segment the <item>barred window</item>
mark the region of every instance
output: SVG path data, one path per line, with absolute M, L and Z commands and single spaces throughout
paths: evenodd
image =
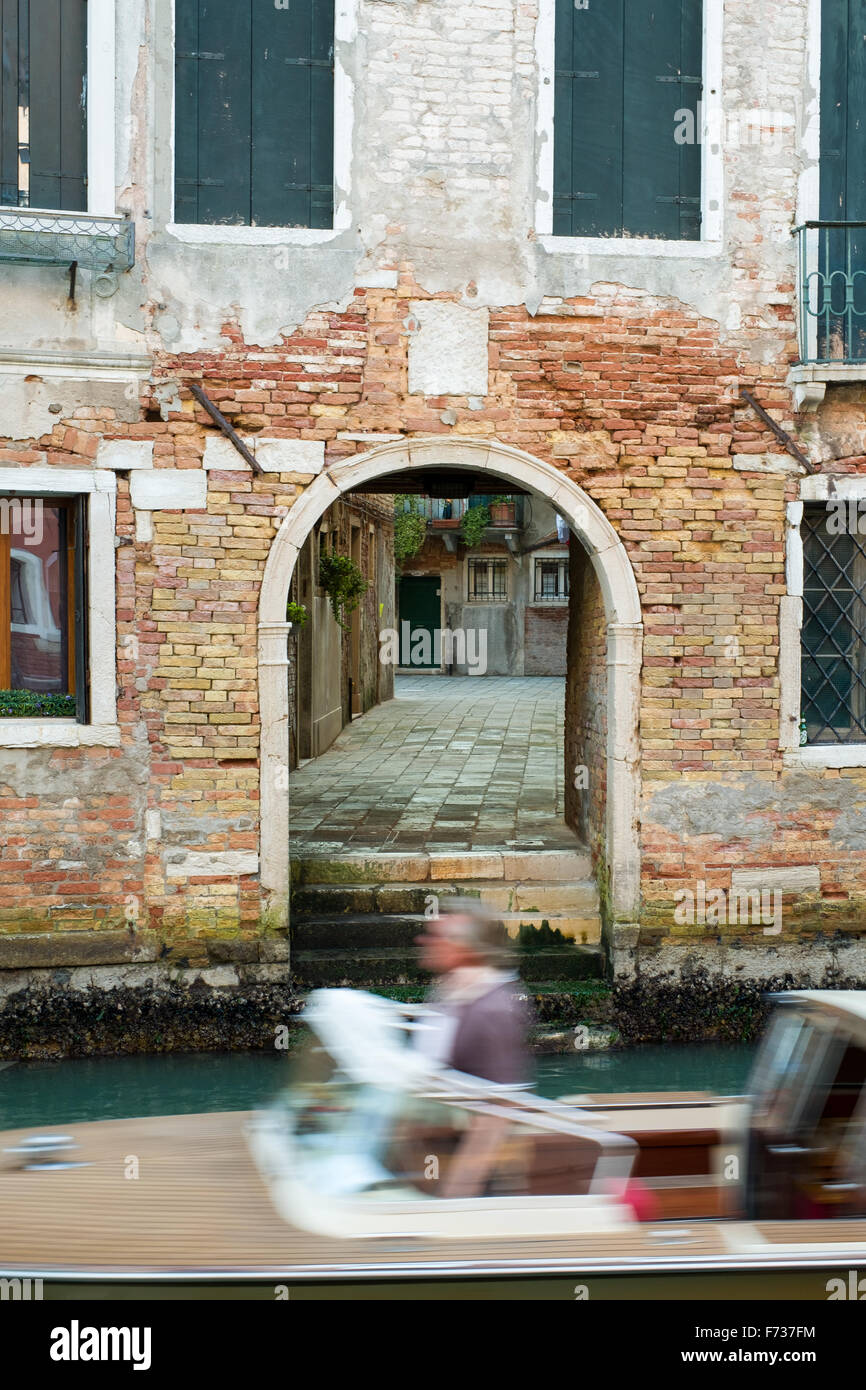
M 503 559 L 481 559 L 468 560 L 468 601 L 473 602 L 495 602 L 506 601 L 508 597 L 508 585 L 507 578 L 508 562 Z
M 802 527 L 804 559 L 804 606 L 802 636 L 802 723 L 808 744 L 866 743 L 866 534 L 860 534 L 858 507 L 832 504 L 805 507 Z
M 538 603 L 561 602 L 568 598 L 569 590 L 569 578 L 568 559 L 536 559 L 535 567 L 534 601 Z

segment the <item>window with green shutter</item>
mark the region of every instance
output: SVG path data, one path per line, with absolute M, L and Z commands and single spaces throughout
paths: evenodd
M 291 0 L 285 8 L 270 0 L 176 0 L 175 109 L 175 220 L 186 223 L 328 228 L 333 216 L 334 0 Z
M 553 235 L 700 240 L 701 159 L 699 105 L 702 92 L 702 0 L 592 0 L 579 8 L 573 0 L 556 0 Z M 683 111 L 692 112 L 691 138 L 683 142 Z
M 0 0 L 0 173 L 0 205 L 62 211 L 84 211 L 87 207 L 86 176 L 86 51 L 87 0 Z

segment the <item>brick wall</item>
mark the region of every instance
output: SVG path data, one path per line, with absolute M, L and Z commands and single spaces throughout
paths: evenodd
M 566 648 L 568 624 L 568 606 L 528 606 L 524 609 L 524 671 L 527 676 L 563 676 L 566 672 Z
M 180 382 L 180 408 L 128 427 L 84 409 L 29 446 L 0 450 L 0 465 L 93 466 L 100 435 L 153 440 L 155 468 L 199 469 L 211 425 L 184 386 L 197 380 L 238 427 L 324 443 L 329 464 L 364 447 L 337 436 L 370 429 L 495 438 L 518 446 L 566 471 L 598 502 L 623 540 L 638 580 L 646 632 L 641 715 L 645 918 L 648 932 L 671 940 L 670 907 L 676 886 L 704 871 L 729 878 L 733 864 L 822 864 L 817 913 L 791 923 L 797 932 L 838 920 L 858 932 L 866 889 L 866 859 L 852 820 L 866 795 L 866 772 L 791 772 L 778 754 L 778 601 L 784 590 L 784 502 L 795 494 L 788 474 L 758 471 L 765 455 L 783 458 L 770 434 L 736 393 L 745 384 L 781 418 L 788 400 L 782 378 L 794 349 L 788 334 L 775 368 L 751 362 L 722 341 L 714 324 L 679 307 L 653 305 L 621 290 L 571 298 L 531 317 L 524 308 L 502 308 L 491 315 L 489 394 L 481 408 L 461 397 L 417 398 L 407 394 L 405 300 L 424 293 L 405 271 L 397 291 L 358 292 L 343 312 L 316 312 L 278 347 L 255 347 L 227 323 L 221 352 L 159 359 L 154 379 Z M 154 512 L 152 541 L 136 540 L 126 478 L 119 476 L 118 618 L 121 749 L 0 752 L 0 782 L 7 825 L 16 829 L 3 867 L 11 921 L 53 925 L 62 899 L 96 925 L 119 920 L 125 897 L 137 899 L 138 923 L 171 941 L 179 956 L 202 960 L 209 935 L 257 935 L 261 905 L 256 877 L 173 876 L 187 851 L 255 852 L 258 828 L 256 614 L 263 569 L 277 527 L 311 480 L 305 475 L 210 471 L 206 511 Z M 589 764 L 599 766 L 602 730 L 594 725 L 580 735 Z M 144 840 L 144 811 L 161 813 L 161 839 Z M 585 693 L 598 681 L 600 647 L 580 677 Z M 603 777 L 591 823 L 600 826 Z M 87 873 L 60 866 L 89 859 Z

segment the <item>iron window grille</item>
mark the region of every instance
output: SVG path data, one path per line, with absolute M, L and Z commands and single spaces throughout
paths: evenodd
M 857 364 L 866 361 L 866 223 L 855 221 L 809 221 L 794 229 L 798 245 L 799 346 L 801 363 Z
M 564 601 L 569 595 L 568 559 L 540 559 L 535 562 L 534 602 L 539 603 L 551 603 Z
M 468 598 L 470 602 L 497 602 L 506 601 L 508 596 L 508 586 L 507 577 L 508 565 L 506 560 L 481 558 L 468 560 Z
M 72 265 L 102 273 L 129 270 L 134 262 L 134 223 L 123 216 L 101 216 L 79 213 L 0 209 L 0 262 L 10 262 L 49 265 Z
M 866 743 L 866 538 L 852 528 L 840 533 L 828 528 L 829 509 L 824 505 L 805 507 L 802 526 L 804 561 L 804 608 L 802 634 L 802 696 L 801 711 L 807 744 Z

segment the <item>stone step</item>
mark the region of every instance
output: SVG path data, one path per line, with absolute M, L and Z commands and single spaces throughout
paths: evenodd
M 302 884 L 292 893 L 292 916 L 361 913 L 366 912 L 423 912 L 434 905 L 433 899 L 463 894 L 479 897 L 482 902 L 500 913 L 523 911 L 545 916 L 558 915 L 589 917 L 598 914 L 598 891 L 593 879 L 558 883 L 528 882 L 507 883 L 497 880 L 479 880 L 466 883 L 436 882 L 393 884 Z
M 410 950 L 429 920 L 423 913 L 345 913 L 340 915 L 324 914 L 293 915 L 291 926 L 293 958 L 295 951 L 334 950 L 351 950 L 355 948 L 401 947 Z M 531 947 L 532 941 L 531 933 L 557 932 L 563 937 L 580 944 L 596 944 L 601 939 L 598 915 L 540 914 L 515 912 L 498 914 L 509 936 Z
M 457 852 L 382 853 L 369 851 L 333 856 L 314 855 L 292 858 L 292 875 L 294 884 L 385 884 L 435 882 L 466 883 L 479 880 L 497 880 L 509 882 L 537 881 L 542 883 L 574 881 L 589 878 L 591 873 L 591 856 L 587 849 L 578 845 L 573 849 L 537 850 L 501 850 Z
M 351 953 L 335 950 L 295 951 L 292 957 L 293 982 L 301 989 L 325 987 L 428 983 L 431 977 L 419 967 L 416 952 L 385 948 L 381 949 L 355 949 Z M 521 979 L 529 984 L 535 981 L 569 981 L 603 977 L 603 956 L 599 947 L 574 946 L 518 953 L 517 968 Z

